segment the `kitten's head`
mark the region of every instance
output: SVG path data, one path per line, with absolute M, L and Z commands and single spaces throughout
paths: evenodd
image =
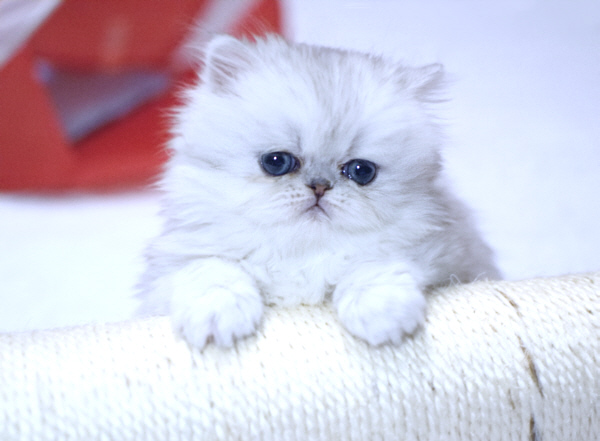
M 276 37 L 249 42 L 222 36 L 210 41 L 205 53 L 204 67 L 199 84 L 187 92 L 187 103 L 177 115 L 172 144 L 173 155 L 163 182 L 182 221 L 208 223 L 236 224 L 243 228 L 282 230 L 288 227 L 301 236 L 314 234 L 322 240 L 332 234 L 384 231 L 390 226 L 425 224 L 430 211 L 430 187 L 439 170 L 439 133 L 426 105 L 433 100 L 442 76 L 440 65 L 411 68 L 371 55 L 286 42 Z

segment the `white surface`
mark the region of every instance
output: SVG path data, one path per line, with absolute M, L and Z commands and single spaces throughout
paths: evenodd
M 452 100 L 442 106 L 448 134 L 447 165 L 458 192 L 474 207 L 485 235 L 497 251 L 500 266 L 508 279 L 586 271 L 600 269 L 600 196 L 600 3 L 594 0 L 481 2 L 476 0 L 446 1 L 387 1 L 295 0 L 286 2 L 292 36 L 300 41 L 373 51 L 418 63 L 443 62 L 452 76 L 448 96 Z M 133 307 L 130 298 L 141 264 L 140 255 L 146 240 L 159 230 L 156 194 L 138 194 L 41 198 L 0 195 L 0 330 L 33 328 L 127 317 Z
M 131 297 L 137 276 L 143 265 L 142 252 L 148 239 L 159 232 L 159 222 L 157 216 L 157 197 L 151 193 L 96 196 L 75 196 L 44 198 L 3 195 L 0 199 L 0 331 L 32 329 L 107 320 L 119 320 L 129 318 L 136 304 Z

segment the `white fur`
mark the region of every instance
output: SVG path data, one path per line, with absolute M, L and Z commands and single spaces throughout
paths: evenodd
M 442 77 L 439 65 L 411 68 L 369 55 L 285 42 L 275 36 L 251 43 L 223 36 L 215 38 L 207 48 L 201 81 L 186 93 L 187 102 L 176 113 L 170 147 L 172 155 L 163 176 L 165 230 L 150 247 L 148 268 L 141 282 L 142 313 L 172 313 L 175 329 L 191 343 L 201 347 L 211 338 L 223 346 L 254 331 L 262 314 L 262 304 L 319 303 L 332 297 L 344 325 L 354 334 L 374 344 L 397 342 L 423 322 L 425 305 L 423 293 L 428 287 L 448 283 L 454 277 L 466 283 L 478 277 L 497 277 L 490 252 L 477 233 L 464 206 L 450 194 L 441 175 L 440 130 L 428 111 Z M 262 154 L 274 151 L 287 151 L 300 159 L 300 170 L 278 177 L 267 175 L 258 163 Z M 378 174 L 372 183 L 361 187 L 341 174 L 341 165 L 358 157 L 378 164 Z M 333 185 L 314 207 L 317 198 L 308 184 L 316 178 L 329 180 Z
M 341 321 L 352 334 L 365 340 L 374 346 L 387 342 L 399 343 L 404 335 L 413 333 L 424 321 L 426 304 L 425 298 L 414 279 L 409 273 L 395 262 L 383 262 L 377 263 L 363 264 L 337 285 L 333 299 L 336 308 Z
M 212 338 L 221 346 L 232 346 L 234 339 L 246 336 L 254 332 L 263 315 L 263 302 L 255 283 L 249 275 L 237 264 L 216 258 L 209 259 L 198 262 L 193 262 L 173 274 L 172 278 L 165 278 L 172 283 L 171 312 L 176 330 L 188 341 L 198 347 L 202 347 Z M 199 287 L 202 287 L 202 295 L 198 295 Z

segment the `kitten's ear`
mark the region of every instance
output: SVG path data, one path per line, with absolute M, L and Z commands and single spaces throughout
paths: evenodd
M 445 74 L 443 65 L 438 63 L 432 64 L 416 68 L 408 68 L 404 66 L 399 67 L 397 71 L 401 84 L 412 93 L 414 97 L 424 102 L 432 102 L 443 101 L 440 97 L 440 92 L 445 82 Z
M 202 79 L 203 83 L 209 86 L 213 92 L 228 93 L 231 89 L 231 84 L 237 79 L 240 74 L 248 69 L 252 66 L 254 57 L 247 45 L 243 42 L 227 35 L 221 35 L 212 39 L 207 45 L 204 54 L 204 67 L 202 75 Z

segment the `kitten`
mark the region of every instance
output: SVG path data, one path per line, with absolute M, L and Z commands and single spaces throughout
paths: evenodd
M 146 314 L 171 314 L 175 330 L 191 344 L 201 348 L 210 341 L 229 347 L 234 340 L 254 333 L 263 316 L 264 305 L 315 304 L 330 300 L 347 331 L 373 345 L 389 342 L 397 343 L 423 323 L 426 306 L 425 289 L 457 280 L 464 282 L 498 276 L 489 250 L 476 231 L 465 207 L 449 192 L 441 176 L 440 129 L 428 110 L 444 77 L 440 65 L 412 68 L 367 54 L 285 42 L 274 35 L 250 42 L 219 35 L 207 45 L 200 81 L 186 92 L 186 103 L 176 112 L 170 149 L 172 154 L 163 177 L 165 229 L 148 250 L 149 264 L 141 284 L 142 312 Z

